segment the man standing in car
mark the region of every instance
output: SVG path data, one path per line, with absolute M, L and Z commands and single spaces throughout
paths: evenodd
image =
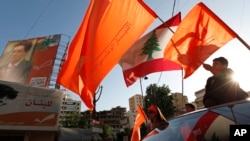
M 206 70 L 210 71 L 213 75 L 207 79 L 207 82 L 205 88 L 205 94 L 203 100 L 205 107 L 209 107 L 221 104 L 238 100 L 246 99 L 248 96 L 248 94 L 240 88 L 239 84 L 237 81 L 233 80 L 233 71 L 229 68 L 228 67 L 228 61 L 226 58 L 222 57 L 218 57 L 213 60 L 213 64 L 212 66 L 208 64 L 203 64 L 203 66 Z

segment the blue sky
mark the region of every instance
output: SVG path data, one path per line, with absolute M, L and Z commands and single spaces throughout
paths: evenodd
M 84 16 L 84 13 L 90 0 L 21 0 L 2 0 L 0 7 L 0 16 L 1 20 L 0 25 L 0 53 L 2 53 L 8 41 L 13 40 L 19 40 L 55 34 L 64 34 L 70 37 L 70 41 L 74 36 Z M 203 0 L 203 2 L 240 36 L 244 40 L 250 45 L 250 1 L 246 0 Z M 128 111 L 128 99 L 135 94 L 141 94 L 141 90 L 139 81 L 127 88 L 123 79 L 122 71 L 120 66 L 116 65 L 103 80 L 101 84 L 103 87 L 102 95 L 97 104 L 97 111 L 110 109 L 117 106 L 127 107 Z M 211 74 L 201 67 L 185 80 L 182 86 L 182 75 L 181 71 L 170 71 L 159 73 L 155 73 L 148 75 L 149 80 L 143 80 L 142 84 L 144 95 L 146 87 L 153 83 L 160 85 L 164 84 L 168 85 L 172 92 L 182 92 L 182 87 L 183 89 L 184 95 L 187 95 L 190 102 L 194 100 L 195 98 L 194 92 L 204 88 L 206 80 Z M 234 39 L 216 52 L 204 62 L 211 64 L 213 58 L 220 56 L 228 57 L 229 63 L 229 67 L 234 70 L 242 88 L 247 91 L 250 91 L 249 80 L 250 82 L 250 52 L 239 40 Z M 164 21 L 169 19 L 172 15 L 173 6 L 174 0 L 144 0 L 158 15 Z M 183 18 L 190 9 L 200 1 L 196 0 L 176 0 L 176 5 L 174 10 L 174 14 L 181 11 Z M 156 20 L 146 33 L 161 24 L 161 20 Z M 76 100 L 80 100 L 78 96 L 68 91 Z M 82 104 L 82 110 L 86 110 L 85 104 Z

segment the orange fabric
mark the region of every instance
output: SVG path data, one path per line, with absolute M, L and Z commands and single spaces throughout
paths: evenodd
M 138 106 L 137 113 L 137 114 L 134 125 L 132 134 L 131 139 L 131 141 L 139 141 L 141 140 L 140 131 L 140 127 L 142 123 L 146 121 L 147 118 L 142 108 L 140 107 L 142 106 Z
M 57 122 L 58 113 L 56 112 L 49 112 L 41 111 L 43 112 L 31 111 L 23 111 L 21 112 L 12 112 L 0 115 L 1 126 L 6 126 L 10 125 L 13 126 L 13 123 L 23 123 L 18 126 L 27 126 L 25 127 L 33 126 L 37 126 L 38 129 L 38 126 L 45 126 L 49 127 L 53 126 L 57 126 L 58 120 Z M 43 120 L 46 116 L 47 118 L 47 120 Z M 33 116 L 30 116 L 31 115 Z
M 148 108 L 148 111 L 155 111 L 153 112 L 158 113 L 156 106 L 152 105 Z
M 237 36 L 235 32 L 228 27 L 224 22 L 202 3 L 199 3 L 186 15 L 178 27 L 164 51 L 164 59 L 168 59 L 180 64 L 183 68 L 185 70 L 185 74 L 184 78 L 186 78 L 192 74 L 206 59 L 218 49 L 235 37 Z
M 113 0 L 91 0 L 84 19 L 78 31 L 69 47 L 69 52 L 65 62 L 62 67 L 58 76 L 57 82 L 76 93 L 79 94 L 86 106 L 92 111 L 93 109 L 93 96 L 98 86 L 107 74 L 118 62 L 120 58 L 127 50 L 143 33 L 153 22 L 156 18 L 156 14 L 140 0 L 131 0 L 127 1 Z

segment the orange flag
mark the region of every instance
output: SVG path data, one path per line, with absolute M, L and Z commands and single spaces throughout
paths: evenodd
M 178 27 L 164 51 L 164 58 L 175 62 L 180 64 L 183 68 L 185 70 L 185 74 L 184 78 L 186 78 L 192 74 L 206 59 L 218 49 L 238 35 L 231 29 L 218 17 L 208 8 L 202 3 L 199 3 L 186 15 Z
M 142 108 L 140 107 L 142 106 L 138 106 L 137 113 L 137 114 L 134 125 L 132 134 L 131 139 L 131 141 L 139 141 L 141 140 L 140 131 L 140 127 L 142 123 L 146 121 L 147 118 Z
M 67 57 L 58 75 L 57 82 L 72 91 L 80 95 L 81 98 L 87 107 L 92 111 L 93 109 L 93 96 L 98 86 L 110 70 L 116 65 L 123 54 L 143 33 L 153 22 L 156 18 L 156 14 L 140 0 L 131 0 L 127 1 L 113 0 L 91 0 L 88 9 L 81 25 L 71 43 L 68 52 Z

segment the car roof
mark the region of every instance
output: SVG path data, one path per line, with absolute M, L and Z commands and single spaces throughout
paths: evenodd
M 239 124 L 250 124 L 250 109 L 249 111 L 250 104 L 250 100 L 240 100 L 242 101 L 237 101 L 224 104 L 208 108 L 204 108 L 199 110 L 178 116 L 168 120 L 169 125 L 166 129 L 162 130 L 156 129 L 149 133 L 144 137 L 143 141 L 151 141 L 155 140 L 159 141 L 164 140 L 172 140 L 179 141 L 190 140 L 191 137 L 196 138 L 196 140 L 211 140 L 212 137 L 217 137 L 221 140 L 228 140 L 229 134 L 229 129 L 230 125 Z M 183 132 L 184 130 L 188 130 L 188 132 Z

